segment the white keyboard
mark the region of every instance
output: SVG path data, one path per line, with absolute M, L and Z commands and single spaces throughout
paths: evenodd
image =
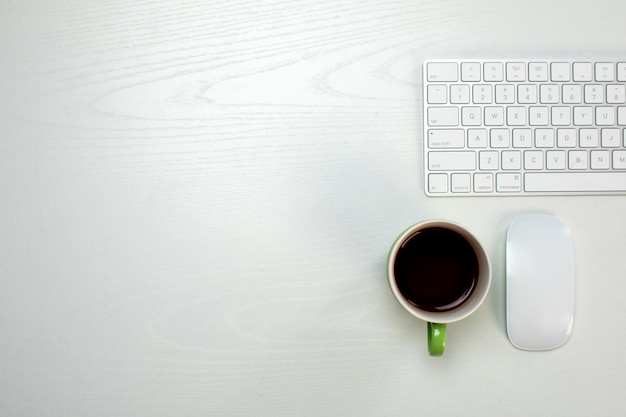
M 508 60 L 431 60 L 423 63 L 425 190 L 429 196 L 470 196 L 626 194 L 626 59 L 622 61 Z

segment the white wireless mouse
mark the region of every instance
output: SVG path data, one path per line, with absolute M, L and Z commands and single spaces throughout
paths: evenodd
M 574 260 L 573 247 L 568 228 L 559 218 L 548 215 L 531 215 L 517 220 L 509 226 L 506 242 L 506 285 L 507 331 L 511 343 L 518 348 L 528 350 L 547 350 L 561 346 L 570 336 L 573 324 L 574 296 Z

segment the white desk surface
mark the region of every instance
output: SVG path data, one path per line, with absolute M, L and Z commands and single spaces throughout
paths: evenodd
M 198 416 L 617 416 L 625 410 L 626 292 L 626 197 L 430 199 L 423 194 L 421 151 L 421 61 L 446 56 L 575 57 L 626 57 L 626 1 L 324 1 L 138 2 L 80 2 L 4 2 L 0 7 L 0 411 L 1 417 Z M 410 224 L 433 216 L 462 222 L 484 241 L 494 265 L 494 282 L 486 303 L 469 319 L 449 326 L 448 350 L 443 358 L 427 357 L 425 324 L 409 316 L 392 297 L 385 276 L 386 253 L 396 235 Z M 572 337 L 564 347 L 544 353 L 523 352 L 510 345 L 505 331 L 504 242 L 506 228 L 515 217 L 534 211 L 555 213 L 570 226 L 577 256 L 576 320 Z

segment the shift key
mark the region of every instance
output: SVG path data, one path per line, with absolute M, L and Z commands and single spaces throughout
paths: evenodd
M 472 171 L 476 169 L 476 153 L 473 151 L 432 151 L 428 153 L 428 162 L 429 170 L 434 171 Z
M 429 126 L 457 126 L 459 123 L 459 111 L 457 107 L 429 107 L 428 110 L 428 116 L 427 118 Z

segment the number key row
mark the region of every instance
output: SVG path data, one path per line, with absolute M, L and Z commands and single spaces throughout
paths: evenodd
M 626 84 L 610 84 L 605 86 L 598 84 L 565 84 L 561 85 L 551 84 L 522 84 L 518 85 L 508 84 L 475 84 L 471 86 L 466 84 L 453 84 L 449 86 L 444 84 L 429 84 L 427 88 L 427 103 L 432 104 L 467 104 L 471 103 L 478 104 L 489 104 L 493 103 L 506 104 L 534 104 L 538 103 L 549 104 L 577 104 L 581 103 L 594 104 L 606 103 L 613 104 L 621 104 L 626 103 Z

